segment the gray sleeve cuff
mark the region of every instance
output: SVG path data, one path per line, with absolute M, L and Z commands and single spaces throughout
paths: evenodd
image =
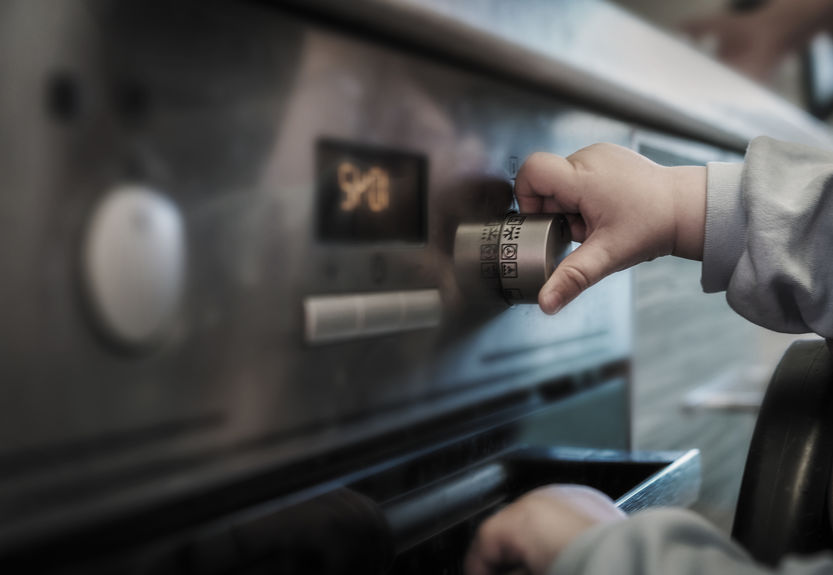
M 833 570 L 833 557 L 829 553 L 819 554 L 814 557 L 788 558 L 774 571 L 754 562 L 745 550 L 701 517 L 688 510 L 667 508 L 656 508 L 638 512 L 625 521 L 597 525 L 584 533 L 566 547 L 546 572 L 550 575 L 663 575 L 670 573 L 681 575 L 730 573 L 740 575 L 829 575 Z
M 754 565 L 743 550 L 701 517 L 689 510 L 673 508 L 653 508 L 638 512 L 626 520 L 597 525 L 584 533 L 566 547 L 548 570 L 548 575 L 603 575 L 614 573 L 621 575 L 663 575 L 671 572 L 681 574 L 708 573 L 742 573 L 746 575 L 766 575 L 766 570 Z
M 547 571 L 547 575 L 580 575 L 584 573 L 587 560 L 598 549 L 601 542 L 606 539 L 611 531 L 628 527 L 622 520 L 609 523 L 601 523 L 587 530 L 568 545 L 560 554 Z
M 737 164 L 713 162 L 708 164 L 708 173 L 705 232 L 701 284 L 704 291 L 710 293 L 726 290 L 735 267 L 744 250 L 747 224 L 745 212 L 742 203 L 742 180 L 743 164 Z

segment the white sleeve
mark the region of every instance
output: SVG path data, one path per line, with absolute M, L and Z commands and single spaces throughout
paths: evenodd
M 761 137 L 750 142 L 744 165 L 709 163 L 705 238 L 701 281 L 705 292 L 727 291 L 727 301 L 736 312 L 757 324 L 778 331 L 790 333 L 814 332 L 825 337 L 833 337 L 833 152 Z
M 799 560 L 794 558 L 786 559 L 775 571 L 754 563 L 744 551 L 718 530 L 695 513 L 683 509 L 659 508 L 636 513 L 627 520 L 597 526 L 587 531 L 565 549 L 548 571 L 548 575 L 713 575 L 719 574 L 748 575 L 830 575 L 833 571 L 833 557 L 825 554 Z

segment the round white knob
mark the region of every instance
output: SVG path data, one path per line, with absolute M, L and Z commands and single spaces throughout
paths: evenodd
M 175 204 L 163 194 L 142 185 L 118 185 L 105 195 L 95 208 L 90 219 L 83 247 L 82 262 L 85 287 L 94 319 L 103 332 L 117 343 L 132 348 L 145 348 L 161 340 L 176 313 L 184 285 L 186 252 L 183 220 Z

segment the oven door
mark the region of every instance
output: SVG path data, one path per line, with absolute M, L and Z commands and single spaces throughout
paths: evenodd
M 529 490 L 552 483 L 584 484 L 605 492 L 628 514 L 650 506 L 687 506 L 697 499 L 700 487 L 700 453 L 696 450 L 681 452 L 650 452 L 523 443 L 531 436 L 520 431 L 538 414 L 568 416 L 574 402 L 568 399 L 496 421 L 494 412 L 485 417 L 491 423 L 452 434 L 446 429 L 437 437 L 406 449 L 387 438 L 377 444 L 377 456 L 368 457 L 373 445 L 347 454 L 332 453 L 324 462 L 327 472 L 313 479 L 313 460 L 256 477 L 155 508 L 140 509 L 112 520 L 61 534 L 51 541 L 42 534 L 29 546 L 20 546 L 0 562 L 0 567 L 13 569 L 16 565 L 46 573 L 158 573 L 196 574 L 263 573 L 336 575 L 358 573 L 399 574 L 462 573 L 462 559 L 478 525 L 486 517 Z M 598 387 L 616 389 L 616 380 Z M 428 432 L 411 430 L 422 437 Z
M 651 506 L 686 506 L 696 501 L 700 486 L 700 460 L 699 451 L 634 453 L 627 451 L 517 446 L 509 451 L 385 501 L 367 493 L 382 490 L 399 473 L 412 473 L 428 462 L 406 456 L 392 468 L 361 473 L 261 505 L 226 520 L 192 532 L 189 536 L 143 551 L 126 561 L 122 567 L 145 573 L 199 573 L 366 574 L 462 573 L 462 560 L 478 524 L 490 514 L 530 489 L 553 483 L 585 484 L 599 489 L 615 500 L 617 506 L 629 513 Z M 120 573 L 122 568 L 111 563 L 108 568 Z

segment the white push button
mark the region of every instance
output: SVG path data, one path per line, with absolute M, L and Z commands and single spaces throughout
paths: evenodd
M 140 185 L 120 185 L 106 194 L 96 207 L 89 222 L 83 249 L 82 265 L 87 294 L 96 320 L 104 333 L 123 345 L 143 349 L 161 339 L 175 315 L 184 285 L 186 250 L 182 217 L 173 202 L 159 192 Z
M 360 312 L 359 317 L 360 321 L 358 327 L 363 334 L 369 335 L 377 333 L 387 333 L 397 330 L 402 324 L 404 313 L 401 292 L 389 292 L 356 297 Z
M 422 290 L 413 292 L 403 295 L 404 315 L 404 323 L 414 329 L 421 327 L 430 327 L 438 325 L 441 319 L 441 300 L 438 290 Z
M 303 303 L 305 320 L 305 340 L 311 344 L 322 344 L 439 326 L 441 319 L 441 298 L 437 289 L 358 294 L 315 296 L 305 298 Z
M 326 334 L 339 334 L 346 336 L 357 331 L 359 323 L 359 314 L 358 301 L 354 295 L 308 298 L 304 304 L 305 309 L 306 329 L 307 333 L 318 334 L 322 337 L 326 337 Z

